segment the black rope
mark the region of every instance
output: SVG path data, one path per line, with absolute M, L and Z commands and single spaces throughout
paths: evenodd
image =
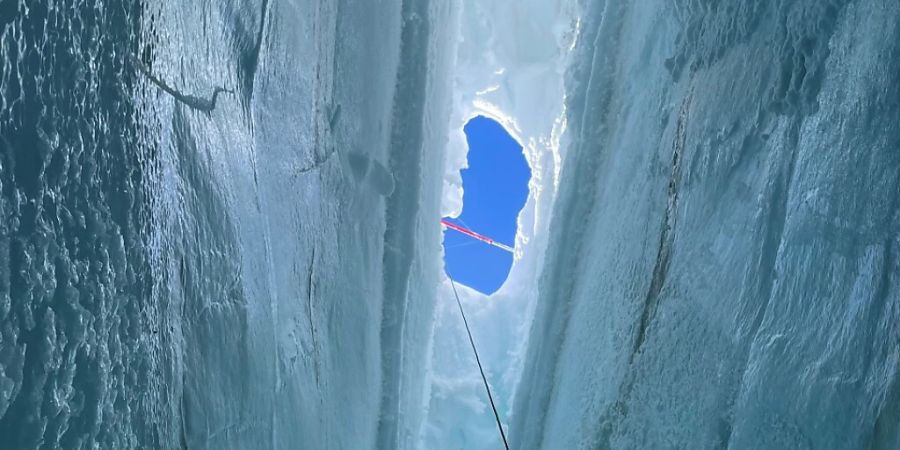
M 493 399 L 489 385 L 487 380 L 470 330 L 455 286 L 455 282 L 450 278 L 451 284 L 461 315 L 463 319 L 470 343 L 478 365 L 480 372 L 493 412 L 505 449 L 509 450 L 507 439 L 496 407 Z

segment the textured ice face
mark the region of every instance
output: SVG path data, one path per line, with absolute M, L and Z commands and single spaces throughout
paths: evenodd
M 523 379 L 517 393 L 510 434 L 515 446 L 526 448 L 870 448 L 893 448 L 900 445 L 897 426 L 900 292 L 899 238 L 900 131 L 892 118 L 900 114 L 898 5 L 879 2 L 591 2 L 585 2 L 584 24 L 567 77 L 567 112 L 571 142 L 563 170 Z
M 146 231 L 155 224 L 150 205 L 156 171 L 145 165 L 158 149 L 143 137 L 154 125 L 132 88 L 139 76 L 124 54 L 135 50 L 142 34 L 137 11 L 125 9 L 97 10 L 78 1 L 52 7 L 11 2 L 0 13 L 0 150 L 0 448 L 74 447 L 93 444 L 111 447 L 134 446 L 138 441 L 154 447 L 165 443 L 160 437 L 171 425 L 159 402 L 142 401 L 147 395 L 163 396 L 173 374 L 160 360 L 167 351 L 156 337 L 165 331 L 165 306 L 151 298 L 153 253 Z

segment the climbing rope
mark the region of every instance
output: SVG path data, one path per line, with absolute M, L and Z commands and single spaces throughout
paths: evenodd
M 469 326 L 456 289 L 454 280 L 450 278 L 451 283 L 460 313 L 463 319 L 470 343 L 486 390 L 493 412 L 505 449 L 509 450 L 507 439 L 497 410 L 493 399 L 491 391 L 482 366 Z

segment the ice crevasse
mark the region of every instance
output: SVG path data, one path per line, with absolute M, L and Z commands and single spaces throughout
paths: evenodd
M 199 2 L 61 0 L 53 3 L 21 2 L 0 8 L 0 378 L 0 448 L 133 448 L 488 449 L 502 445 L 442 263 L 440 218 L 461 210 L 466 121 L 480 114 L 496 120 L 520 143 L 532 172 L 528 200 L 518 218 L 514 263 L 506 284 L 489 298 L 458 286 L 512 449 L 700 448 L 900 449 L 900 2 L 884 0 L 431 0 L 263 0 Z

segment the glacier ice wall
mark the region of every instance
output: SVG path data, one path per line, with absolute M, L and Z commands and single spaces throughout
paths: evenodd
M 159 128 L 161 176 L 157 207 L 160 261 L 155 295 L 171 303 L 168 339 L 175 380 L 168 387 L 170 416 L 175 418 L 174 438 L 184 446 L 247 448 L 269 447 L 346 448 L 372 447 L 377 439 L 381 410 L 387 407 L 381 395 L 387 367 L 381 352 L 381 326 L 385 301 L 383 273 L 384 232 L 390 221 L 384 211 L 388 197 L 404 190 L 394 186 L 389 147 L 396 79 L 400 64 L 402 17 L 399 3 L 339 5 L 335 2 L 225 2 L 201 7 L 159 2 L 149 5 L 145 20 L 155 24 L 146 40 L 153 44 L 153 71 L 188 92 L 199 92 L 211 85 L 233 86 L 236 94 L 223 98 L 209 117 L 198 115 L 150 87 Z M 378 68 L 363 72 L 358 67 Z
M 422 409 L 423 385 L 438 269 L 440 177 L 448 109 L 443 27 L 448 8 L 428 2 L 264 2 L 250 3 L 227 2 L 216 9 L 185 12 L 182 5 L 163 5 L 155 16 L 163 18 L 155 66 L 168 79 L 208 80 L 238 87 L 235 101 L 223 104 L 210 121 L 162 103 L 160 117 L 172 116 L 174 137 L 162 126 L 163 139 L 177 144 L 165 160 L 175 174 L 163 191 L 175 194 L 162 209 L 172 216 L 171 231 L 162 232 L 167 259 L 182 265 L 163 269 L 177 274 L 160 286 L 184 312 L 175 337 L 181 341 L 180 382 L 172 396 L 183 399 L 172 413 L 181 418 L 181 441 L 190 446 L 341 448 L 406 448 L 416 435 L 421 415 L 407 413 Z M 209 54 L 183 56 L 200 38 Z M 196 159 L 199 169 L 184 168 L 184 154 Z M 213 45 L 219 33 L 226 35 L 225 46 Z M 188 70 L 178 66 L 178 58 L 188 59 Z
M 439 269 L 439 212 L 449 100 L 447 30 L 449 8 L 440 2 L 271 0 L 195 2 L 65 0 L 60 2 L 11 2 L 0 7 L 0 319 L 0 448 L 408 448 L 417 440 L 426 387 L 423 383 Z
M 523 377 L 517 392 L 510 433 L 515 448 L 898 448 L 900 442 L 900 156 L 900 8 L 895 1 L 711 1 L 583 2 L 582 30 L 566 78 L 568 145 Z
M 234 101 L 222 102 L 210 119 L 186 112 L 163 97 L 156 107 L 164 144 L 163 163 L 165 173 L 160 214 L 169 218 L 160 234 L 166 262 L 159 290 L 175 304 L 176 382 L 171 395 L 184 400 L 172 407 L 183 443 L 188 446 L 315 448 L 408 448 L 418 434 L 423 400 L 425 372 L 439 262 L 439 197 L 449 101 L 447 97 L 447 6 L 430 2 L 263 1 L 226 2 L 214 8 L 185 9 L 181 4 L 160 4 L 146 15 L 158 18 L 154 68 L 165 80 L 189 79 L 186 90 L 216 83 L 237 87 Z

